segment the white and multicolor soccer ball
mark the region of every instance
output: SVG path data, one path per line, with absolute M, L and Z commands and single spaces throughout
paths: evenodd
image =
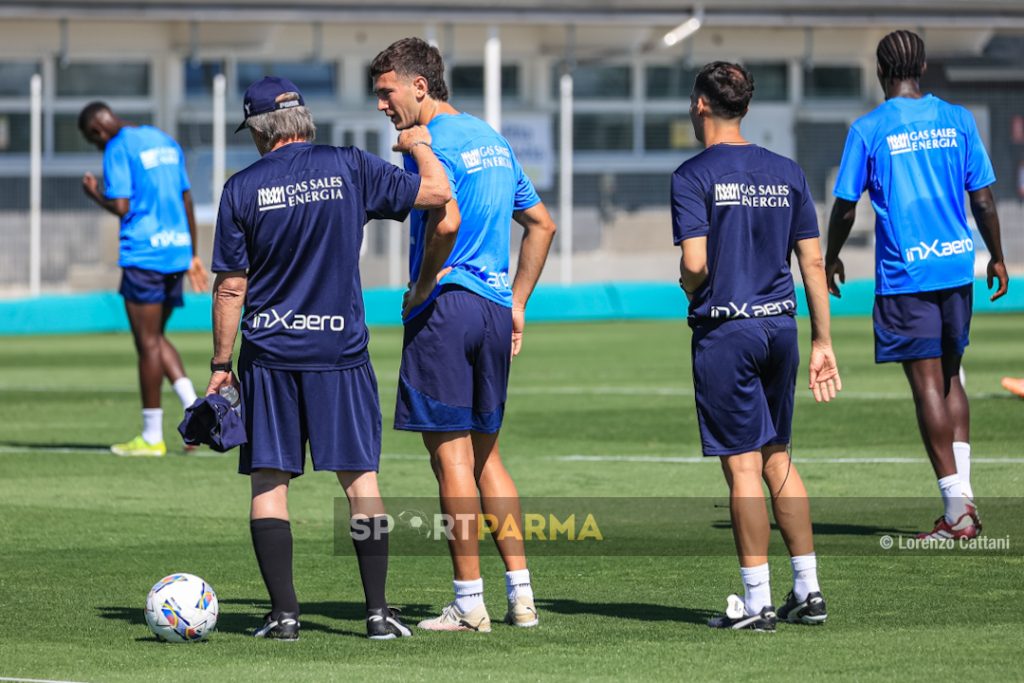
M 212 587 L 203 579 L 188 573 L 174 573 L 163 578 L 154 585 L 148 595 L 145 610 L 146 620 L 151 630 L 159 639 L 169 642 L 190 642 L 203 640 L 215 629 L 219 611 L 218 600 Z

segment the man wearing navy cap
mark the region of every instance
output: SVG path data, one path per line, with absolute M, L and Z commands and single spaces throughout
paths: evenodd
M 248 443 L 240 447 L 239 472 L 251 476 L 251 531 L 255 552 L 273 607 L 255 636 L 291 640 L 299 636 L 299 608 L 292 580 L 292 539 L 287 506 L 288 483 L 304 472 L 305 448 L 308 441 L 315 470 L 334 471 L 349 500 L 354 543 L 366 600 L 368 637 L 378 640 L 412 635 L 385 601 L 388 548 L 387 523 L 376 480 L 380 454 L 381 416 L 374 372 L 370 363 L 358 264 L 365 222 L 374 218 L 403 220 L 410 210 L 441 207 L 451 196 L 443 169 L 432 151 L 430 134 L 422 126 L 403 132 L 394 148 L 415 158 L 421 173 L 414 175 L 357 148 L 314 145 L 315 126 L 298 88 L 287 79 L 267 77 L 249 86 L 244 99 L 245 119 L 239 129 L 248 128 L 262 158 L 230 178 L 224 188 L 218 215 L 212 269 L 217 275 L 214 290 L 214 353 L 207 395 L 240 381 Z M 237 381 L 232 369 L 232 350 L 240 321 L 243 335 Z

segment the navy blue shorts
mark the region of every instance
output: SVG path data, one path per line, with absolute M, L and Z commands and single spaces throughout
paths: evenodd
M 125 267 L 122 271 L 122 277 L 119 292 L 127 302 L 147 304 L 160 303 L 169 307 L 183 307 L 183 287 L 185 271 L 173 273 L 163 273 L 151 270 L 132 267 Z
M 378 471 L 381 448 L 381 415 L 375 374 L 369 362 L 353 368 L 327 371 L 297 371 L 266 368 L 252 363 L 239 362 L 239 373 L 248 443 L 240 447 L 239 472 L 246 475 L 257 469 L 275 469 L 299 475 L 304 471 L 306 443 L 309 443 L 314 470 L 341 471 Z
M 973 283 L 959 287 L 926 292 L 890 295 L 876 295 L 873 315 L 875 338 L 875 363 L 895 362 L 955 356 L 962 356 L 969 342 L 969 331 L 972 314 Z
M 767 445 L 786 444 L 790 442 L 796 377 L 800 365 L 796 321 L 788 315 L 727 321 L 717 325 L 694 328 L 692 343 L 693 372 L 698 420 L 704 456 L 724 456 L 756 451 Z
M 395 418 L 395 429 L 423 432 L 474 431 L 494 434 L 501 428 L 510 367 L 512 324 L 511 310 L 458 286 L 444 286 L 438 297 L 418 315 L 406 323 Z

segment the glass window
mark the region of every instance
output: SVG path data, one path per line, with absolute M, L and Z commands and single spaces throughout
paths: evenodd
M 759 64 L 750 64 L 746 65 L 754 78 L 755 89 L 753 102 L 772 102 L 787 101 L 789 97 L 789 72 L 788 65 L 784 63 L 763 63 Z
M 476 65 L 458 65 L 453 67 L 451 71 L 451 93 L 454 98 L 463 97 L 484 97 L 484 65 Z M 501 79 L 502 97 L 507 98 L 518 98 L 520 94 L 519 77 L 519 67 L 515 64 L 506 64 L 501 66 Z
M 56 91 L 58 96 L 97 99 L 107 97 L 148 97 L 150 93 L 150 66 L 145 63 L 74 63 L 57 70 L 57 87 Z
M 573 73 L 574 98 L 627 99 L 631 97 L 632 74 L 630 66 L 590 66 L 585 65 L 576 67 Z M 557 98 L 559 94 L 559 83 L 562 71 L 560 66 L 556 66 L 552 73 L 552 95 Z
M 646 98 L 651 99 L 689 99 L 698 70 L 675 65 L 668 66 L 651 66 L 646 68 Z
M 32 75 L 40 72 L 40 65 L 35 62 L 0 62 L 0 96 L 30 96 L 30 80 Z
M 24 153 L 29 151 L 30 143 L 30 115 L 26 113 L 0 113 L 0 154 L 11 153 Z
M 367 65 L 366 70 L 366 75 L 365 80 L 367 92 L 368 95 L 373 98 L 376 98 L 376 94 L 374 90 L 374 79 L 371 73 L 370 67 L 371 66 Z
M 648 114 L 644 121 L 644 148 L 649 151 L 666 151 L 697 148 L 699 144 L 696 139 L 688 112 L 677 114 Z
M 211 123 L 183 122 L 178 125 L 176 140 L 183 149 L 211 146 L 213 141 L 212 136 L 213 132 Z M 236 123 L 230 123 L 225 126 L 226 145 L 251 145 L 251 138 L 247 132 L 243 131 L 235 134 Z
M 862 95 L 861 86 L 861 67 L 829 66 L 806 69 L 804 75 L 804 94 L 807 99 L 860 99 Z
M 224 65 L 222 61 L 211 61 L 195 62 L 186 59 L 185 64 L 185 93 L 187 98 L 204 98 L 212 96 L 213 76 L 224 73 Z
M 206 122 L 182 122 L 178 124 L 176 140 L 183 149 L 188 150 L 197 148 L 210 147 L 213 143 L 213 130 L 212 123 Z M 232 122 L 225 125 L 225 137 L 227 146 L 237 146 L 248 147 L 253 145 L 251 136 L 246 129 L 235 134 L 237 123 Z M 332 130 L 332 123 L 315 123 L 316 127 L 316 140 L 323 144 L 330 144 Z
M 63 113 L 54 116 L 54 152 L 67 153 L 98 152 L 97 147 L 85 140 L 78 128 L 78 113 Z M 126 112 L 115 109 L 115 114 L 132 124 L 145 125 L 151 125 L 153 118 L 150 113 L 138 112 Z
M 574 115 L 574 148 L 583 151 L 610 151 L 633 150 L 633 115 L 628 113 L 600 114 L 583 113 Z
M 332 99 L 336 94 L 336 64 L 327 62 L 249 62 L 237 64 L 237 84 L 240 97 L 248 86 L 266 76 L 283 77 L 293 82 L 300 90 L 305 98 L 323 97 Z

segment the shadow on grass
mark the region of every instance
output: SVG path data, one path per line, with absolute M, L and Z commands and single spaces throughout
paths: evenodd
M 51 450 L 64 450 L 110 452 L 110 444 L 85 443 L 71 442 L 28 442 L 0 441 L 0 447 L 13 449 L 18 448 L 28 450 L 40 450 L 44 451 Z
M 669 605 L 661 605 L 630 603 L 617 603 L 583 602 L 561 599 L 537 600 L 538 609 L 564 615 L 590 615 L 650 622 L 679 622 L 705 625 L 708 619 L 716 615 L 714 611 Z
M 365 604 L 361 602 L 325 601 L 321 602 L 304 602 L 300 604 L 302 630 L 306 632 L 315 631 L 360 638 L 367 637 L 361 623 L 366 619 Z M 270 609 L 263 600 L 243 599 L 220 600 L 221 611 L 218 617 L 217 631 L 249 635 L 260 625 L 264 614 Z M 102 618 L 122 621 L 135 625 L 147 626 L 143 610 L 139 608 L 105 606 L 97 608 Z M 401 616 L 411 623 L 434 615 L 430 605 L 414 604 L 399 607 Z M 357 621 L 360 625 L 358 630 L 341 629 L 327 626 L 318 622 L 317 617 L 346 621 Z M 159 642 L 155 637 L 140 637 L 135 640 Z
M 812 522 L 814 536 L 869 536 L 892 535 L 913 535 L 919 532 L 920 528 L 904 529 L 887 526 L 865 525 L 842 523 L 828 523 Z M 729 530 L 733 527 L 728 520 L 712 523 L 712 528 Z M 779 530 L 778 525 L 773 522 L 770 527 L 774 532 Z

